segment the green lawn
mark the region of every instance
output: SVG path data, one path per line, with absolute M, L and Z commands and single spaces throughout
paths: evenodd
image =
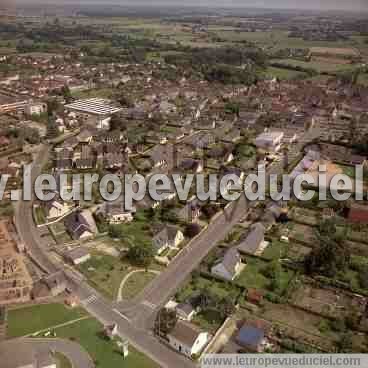
M 35 217 L 35 221 L 37 225 L 43 224 L 46 223 L 47 220 L 46 219 L 45 213 L 43 209 L 44 208 L 39 207 L 35 207 L 34 211 Z
M 238 284 L 247 288 L 266 289 L 269 283 L 269 281 L 261 272 L 262 269 L 266 267 L 267 264 L 268 263 L 254 258 L 248 258 L 246 267 L 243 271 L 235 281 Z
M 87 315 L 85 311 L 79 308 L 69 309 L 63 305 L 54 303 L 56 304 L 39 305 L 16 309 L 8 310 L 8 324 L 7 337 L 12 338 L 19 337 L 35 333 L 36 332 L 80 318 Z
M 130 246 L 139 243 L 151 243 L 152 237 L 151 224 L 152 220 L 145 211 L 137 211 L 135 217 L 135 221 L 128 223 L 121 224 L 115 225 L 111 225 L 110 230 L 110 236 L 115 237 L 121 239 L 124 246 Z
M 211 333 L 215 333 L 221 325 L 223 321 L 219 312 L 215 310 L 214 310 L 209 309 L 199 313 L 198 315 L 194 317 L 193 322 L 201 327 L 202 329 Z
M 307 74 L 303 72 L 296 71 L 287 69 L 273 67 L 269 67 L 261 74 L 263 75 L 267 78 L 271 79 L 272 78 L 277 78 L 280 80 L 290 80 L 307 77 Z
M 95 89 L 91 90 L 74 92 L 73 95 L 74 98 L 78 99 L 97 98 L 104 98 L 108 99 L 112 97 L 114 91 L 110 88 L 103 88 L 101 89 Z
M 124 299 L 131 299 L 138 295 L 156 276 L 156 274 L 149 272 L 138 272 L 133 274 L 132 274 L 126 282 L 122 291 L 123 300 Z
M 98 368 L 122 368 L 126 367 L 133 368 L 158 368 L 158 365 L 152 361 L 143 354 L 139 352 L 131 346 L 129 348 L 129 355 L 125 360 L 121 355 L 115 342 L 108 341 L 102 336 L 103 327 L 99 322 L 91 318 L 74 324 L 56 329 L 55 331 L 58 338 L 64 338 L 72 340 L 80 344 L 90 355 Z
M 133 269 L 128 262 L 124 261 L 112 256 L 96 252 L 93 252 L 91 259 L 79 266 L 78 269 L 88 279 L 89 283 L 107 297 L 113 300 L 116 299 L 119 287 L 124 277 Z
M 229 284 L 222 282 L 214 280 L 216 279 L 211 280 L 211 281 L 207 279 L 202 277 L 198 277 L 192 282 L 187 283 L 182 289 L 180 289 L 176 295 L 176 300 L 179 302 L 183 302 L 188 300 L 190 296 L 191 296 L 195 293 L 197 293 L 204 289 L 208 290 L 219 298 L 228 298 L 235 299 L 239 293 L 238 289 L 229 283 Z
M 235 281 L 239 285 L 248 288 L 254 288 L 258 289 L 269 290 L 271 282 L 271 280 L 265 276 L 264 276 L 262 271 L 266 268 L 268 263 L 264 261 L 257 259 L 248 257 L 247 264 L 244 270 L 240 275 Z M 279 292 L 283 292 L 288 286 L 294 274 L 292 271 L 282 268 L 280 275 L 280 288 Z
M 277 240 L 274 240 L 270 242 L 270 243 L 261 256 L 267 259 L 272 260 L 283 258 L 286 256 L 289 247 L 288 244 Z
M 312 69 L 319 73 L 324 72 L 338 72 L 343 71 L 354 70 L 356 66 L 349 64 L 338 64 L 331 62 L 311 61 L 309 62 L 291 59 L 281 59 L 279 60 L 273 60 L 273 61 L 284 65 L 297 66 L 307 69 Z
M 344 165 L 340 165 L 338 166 L 342 169 L 342 173 L 346 175 L 351 178 L 355 178 L 355 167 L 353 166 Z

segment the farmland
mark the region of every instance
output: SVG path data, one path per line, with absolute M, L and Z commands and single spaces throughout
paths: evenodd
M 318 73 L 330 73 L 334 72 L 349 71 L 355 68 L 350 64 L 332 63 L 334 62 L 310 61 L 310 62 L 291 59 L 280 59 L 272 61 L 278 64 L 282 65 L 294 67 L 299 67 L 305 69 L 311 69 Z

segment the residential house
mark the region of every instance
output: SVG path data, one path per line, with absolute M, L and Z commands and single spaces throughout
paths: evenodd
M 222 142 L 227 143 L 234 143 L 240 140 L 241 138 L 241 133 L 239 129 L 235 128 L 236 129 L 233 129 L 227 133 L 221 138 Z
M 153 148 L 150 154 L 150 161 L 153 167 L 164 167 L 172 169 L 175 159 L 175 150 L 173 145 L 169 144 L 165 145 L 158 145 Z
M 97 228 L 94 220 L 90 211 L 88 209 L 83 211 L 77 211 L 73 213 L 66 217 L 64 222 L 67 230 L 69 232 L 73 239 L 78 240 L 83 240 L 91 238 L 95 236 L 97 232 Z
M 75 150 L 73 158 L 74 164 L 77 169 L 91 169 L 95 167 L 95 161 L 92 150 L 90 146 L 83 145 L 80 152 L 76 151 Z
M 97 215 L 101 214 L 106 220 L 110 224 L 118 224 L 130 222 L 133 220 L 133 212 L 124 209 L 124 202 L 123 198 L 118 200 L 113 202 L 106 202 L 100 206 L 96 213 Z
M 46 103 L 38 102 L 32 102 L 25 106 L 25 113 L 30 116 L 35 115 L 39 115 L 43 114 L 47 112 L 47 105 Z
M 256 144 L 257 148 L 261 149 L 267 152 L 274 153 L 278 152 L 281 148 L 282 140 L 284 136 L 284 133 L 280 131 L 273 131 L 271 132 L 266 132 L 262 133 L 257 137 L 255 141 L 255 146 Z
M 181 209 L 178 212 L 178 218 L 183 221 L 191 223 L 197 221 L 201 215 L 202 211 L 200 201 L 196 198 L 194 198 L 187 202 L 185 206 Z
M 168 341 L 171 347 L 180 353 L 190 358 L 192 358 L 199 355 L 201 351 L 205 348 L 210 339 L 210 334 L 206 332 L 200 330 L 195 326 L 187 322 L 179 320 L 174 328 L 167 336 Z
M 170 248 L 175 248 L 179 246 L 182 242 L 184 240 L 184 236 L 182 232 L 178 227 L 171 225 L 165 225 L 164 228 L 159 231 L 153 238 L 153 245 L 156 250 L 157 254 L 161 254 L 165 249 Z
M 66 252 L 64 256 L 70 263 L 74 265 L 78 265 L 87 262 L 91 257 L 90 253 L 89 252 L 86 248 L 82 247 L 76 247 L 71 250 Z
M 236 248 L 230 248 L 225 254 L 221 260 L 211 268 L 211 273 L 216 276 L 220 277 L 226 280 L 231 281 L 235 279 L 239 274 L 244 266 L 242 262 L 241 256 Z
M 42 284 L 46 285 L 47 288 L 49 292 L 52 296 L 56 296 L 61 294 L 66 290 L 67 286 L 67 281 L 65 275 L 63 271 L 59 271 L 52 274 L 45 276 L 41 281 Z
M 348 221 L 354 223 L 367 224 L 368 222 L 368 205 L 353 203 L 349 209 L 348 212 Z
M 197 313 L 196 309 L 189 303 L 185 302 L 177 305 L 175 309 L 177 314 L 178 318 L 185 321 L 189 321 L 190 322 Z
M 80 143 L 87 144 L 91 144 L 93 140 L 94 134 L 91 130 L 87 128 L 88 129 L 84 129 L 78 134 L 77 139 Z
M 265 331 L 262 329 L 248 324 L 244 324 L 241 328 L 236 337 L 236 341 L 240 346 L 244 348 L 250 352 L 259 352 L 257 353 L 263 352 L 266 341 Z
M 43 206 L 45 210 L 47 219 L 50 220 L 58 218 L 66 215 L 71 210 L 71 206 L 69 203 L 65 202 L 59 197 L 58 196 L 53 199 L 49 201 L 43 202 Z
M 203 165 L 202 161 L 188 158 L 182 161 L 179 165 L 179 169 L 183 170 L 184 172 L 193 173 L 193 174 L 197 173 L 201 173 L 203 170 Z
M 256 223 L 252 225 L 248 234 L 237 246 L 237 248 L 241 253 L 255 254 L 257 251 L 261 246 L 264 241 L 264 237 L 266 230 L 262 223 Z
M 209 147 L 214 144 L 216 140 L 214 135 L 208 132 L 201 132 L 197 134 L 193 136 L 192 136 L 188 142 L 192 147 L 195 150 L 200 150 L 205 149 Z

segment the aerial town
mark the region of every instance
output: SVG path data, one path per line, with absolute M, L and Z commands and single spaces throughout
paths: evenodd
M 121 6 L 39 5 L 34 1 L 0 7 L 0 178 L 9 178 L 0 189 L 0 368 L 177 368 L 199 367 L 204 356 L 211 354 L 368 353 L 368 6 L 360 12 L 256 10 L 138 8 Z M 131 209 L 124 207 L 124 193 L 112 201 L 106 200 L 95 183 L 90 200 L 66 200 L 64 194 L 77 186 L 83 194 L 86 189 L 82 174 L 116 175 L 123 184 L 126 175 L 142 174 L 147 182 L 155 175 L 176 175 L 180 181 L 189 175 L 236 175 L 242 188 L 246 177 L 263 169 L 266 175 L 284 175 L 294 180 L 300 175 L 318 176 L 320 165 L 325 167 L 328 185 L 339 173 L 348 176 L 354 184 L 343 192 L 352 196 L 341 202 L 329 193 L 320 201 L 321 184 L 304 186 L 314 193 L 306 202 L 294 195 L 289 200 L 275 199 L 273 188 L 266 188 L 265 200 L 248 201 L 244 196 L 233 202 L 197 198 L 194 181 L 188 189 L 190 194 L 184 201 L 172 185 L 158 201 L 146 193 Z M 25 191 L 26 167 L 31 167 L 30 180 L 49 173 L 58 183 L 50 200 L 42 201 L 34 195 L 27 201 L 18 195 Z M 365 190 L 361 201 L 354 198 L 359 186 Z M 363 176 L 358 178 L 356 167 L 362 168 Z M 67 182 L 56 180 L 66 174 Z

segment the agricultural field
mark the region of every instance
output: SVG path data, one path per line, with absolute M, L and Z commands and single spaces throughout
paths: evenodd
M 323 47 L 312 47 L 310 50 L 311 54 L 328 55 L 340 56 L 347 57 L 355 57 L 359 56 L 359 52 L 355 49 L 351 48 L 343 48 Z
M 296 67 L 301 67 L 301 68 L 314 70 L 317 73 L 333 73 L 354 70 L 355 66 L 350 64 L 345 64 L 329 62 L 325 61 L 326 62 L 318 61 L 313 61 L 313 60 L 309 62 L 305 61 L 290 59 L 280 59 L 278 60 L 273 60 L 273 62 L 287 66 Z
M 292 70 L 274 67 L 268 67 L 266 70 L 261 72 L 261 75 L 268 79 L 271 79 L 276 78 L 282 81 L 287 80 L 303 79 L 307 77 L 308 76 L 306 73 Z

